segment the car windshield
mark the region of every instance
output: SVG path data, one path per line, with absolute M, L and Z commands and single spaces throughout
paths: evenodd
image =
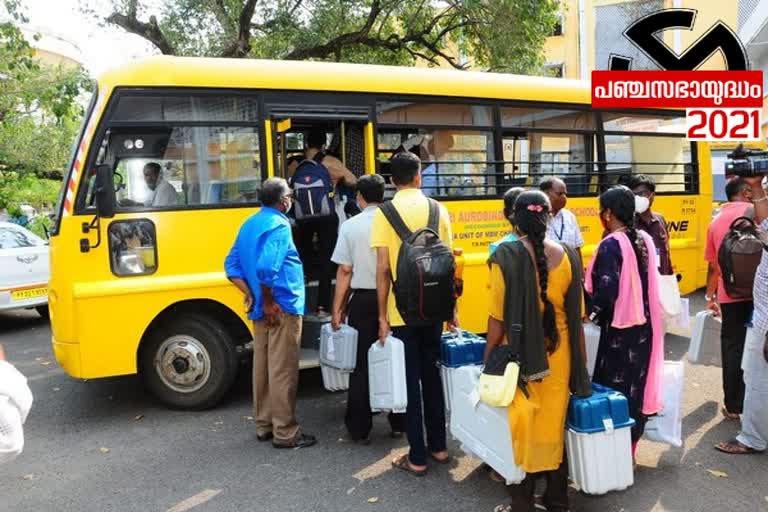
M 22 229 L 9 226 L 0 226 L 0 249 L 12 249 L 38 246 L 43 244 L 43 241 L 30 232 Z

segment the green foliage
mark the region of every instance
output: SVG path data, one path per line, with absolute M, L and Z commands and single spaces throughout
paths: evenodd
M 558 0 L 273 0 L 269 2 L 233 0 L 170 0 L 150 9 L 149 4 L 138 0 L 111 0 L 111 13 L 99 12 L 91 6 L 99 4 L 96 0 L 80 0 L 86 10 L 151 42 L 164 53 L 177 55 L 247 57 L 301 60 L 326 60 L 363 63 L 413 65 L 418 59 L 436 65 L 447 63 L 459 69 L 469 68 L 524 73 L 540 73 L 542 62 L 543 43 L 557 22 Z
M 0 209 L 6 208 L 9 214 L 14 211 L 22 204 L 27 204 L 38 210 L 54 206 L 62 186 L 62 181 L 41 178 L 29 173 L 22 174 L 12 171 L 0 171 Z
M 4 7 L 9 21 L 0 23 L 0 104 L 0 167 L 22 173 L 33 173 L 40 174 L 64 170 L 83 110 L 80 100 L 84 89 L 89 87 L 90 81 L 82 69 L 69 66 L 44 66 L 34 57 L 34 50 L 24 37 L 17 24 L 27 22 L 21 10 L 21 3 L 16 0 L 4 0 L 0 6 Z
M 38 215 L 31 219 L 25 227 L 34 233 L 38 236 L 44 239 L 48 239 L 48 234 L 53 226 L 53 222 L 49 216 L 45 215 Z

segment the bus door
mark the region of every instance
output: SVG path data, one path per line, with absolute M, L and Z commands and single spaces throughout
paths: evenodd
M 356 175 L 375 172 L 374 163 L 374 146 L 373 133 L 374 105 L 367 97 L 357 96 L 341 96 L 330 94 L 315 94 L 289 95 L 276 93 L 265 97 L 265 127 L 267 131 L 268 176 L 288 177 L 288 161 L 292 156 L 300 154 L 306 149 L 303 138 L 306 132 L 314 128 L 324 128 L 329 136 L 327 149 L 329 153 L 335 154 Z
M 266 118 L 264 122 L 267 133 L 268 175 L 290 178 L 307 149 L 306 136 L 310 130 L 322 129 L 326 134 L 326 153 L 336 156 L 356 176 L 376 171 L 373 165 L 373 105 L 367 103 L 349 105 L 345 96 L 342 106 L 337 96 L 335 104 L 331 100 L 335 98 L 329 95 L 312 104 L 300 103 L 288 103 L 284 100 L 265 103 Z M 295 224 L 294 238 L 304 265 L 307 282 L 307 313 L 304 317 L 300 368 L 318 366 L 319 335 L 320 327 L 331 318 L 315 315 L 320 304 L 332 304 L 332 286 L 322 287 L 323 279 L 329 284 L 336 273 L 328 271 L 330 260 L 329 242 L 335 245 L 335 240 L 328 240 L 306 224 Z M 354 202 L 354 187 L 337 187 L 334 202 L 340 223 L 346 218 L 345 204 L 341 199 L 342 194 Z M 326 293 L 327 289 L 331 293 L 321 302 L 320 293 Z M 307 94 L 299 98 L 306 102 Z

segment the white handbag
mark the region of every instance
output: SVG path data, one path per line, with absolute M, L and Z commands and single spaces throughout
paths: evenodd
M 676 275 L 657 275 L 658 281 L 658 285 L 659 297 L 663 311 L 667 317 L 676 317 L 682 312 L 681 298 Z

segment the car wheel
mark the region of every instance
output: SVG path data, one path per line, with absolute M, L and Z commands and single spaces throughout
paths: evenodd
M 43 305 L 45 306 L 39 306 L 35 307 L 35 309 L 40 316 L 44 319 L 49 320 L 50 318 L 50 314 L 48 305 Z
M 198 410 L 209 408 L 217 404 L 231 387 L 237 375 L 238 363 L 235 345 L 230 335 L 224 330 L 219 322 L 212 318 L 182 315 L 151 332 L 140 353 L 140 371 L 147 386 L 158 399 L 172 408 Z

